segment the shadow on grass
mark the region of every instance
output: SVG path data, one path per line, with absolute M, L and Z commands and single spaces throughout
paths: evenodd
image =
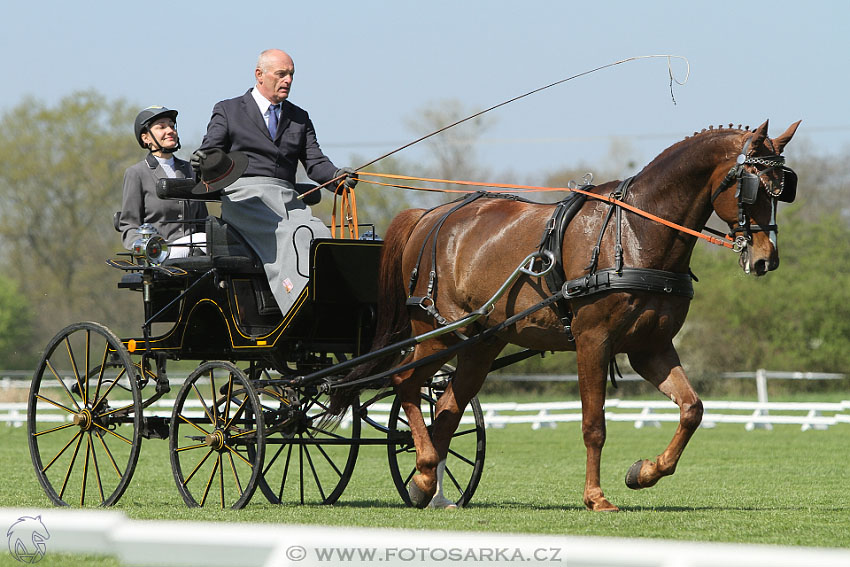
M 659 506 L 627 506 L 620 506 L 620 512 L 631 513 L 678 513 L 701 512 L 802 512 L 809 509 L 804 506 L 751 506 L 747 507 L 718 505 L 714 506 L 677 506 L 673 505 Z M 498 500 L 490 500 L 486 502 L 471 502 L 464 509 L 496 510 L 551 511 L 578 512 L 585 511 L 592 513 L 582 505 L 547 504 Z M 342 509 L 415 509 L 407 506 L 400 502 L 389 502 L 385 500 L 368 500 L 348 500 L 336 502 L 332 507 Z M 823 508 L 822 512 L 845 512 L 850 511 L 850 506 L 840 507 Z M 324 508 L 328 505 L 314 504 L 314 508 Z M 288 506 L 301 507 L 301 505 L 293 503 Z

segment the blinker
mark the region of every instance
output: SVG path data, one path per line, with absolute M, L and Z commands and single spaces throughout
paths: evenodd
M 757 198 L 760 181 L 757 175 L 746 172 L 743 171 L 739 179 L 738 190 L 736 196 L 742 203 L 749 204 L 755 203 Z
M 796 195 L 797 184 L 798 178 L 796 173 L 790 168 L 783 166 L 784 179 L 783 190 L 776 198 L 780 201 L 790 203 L 794 202 Z

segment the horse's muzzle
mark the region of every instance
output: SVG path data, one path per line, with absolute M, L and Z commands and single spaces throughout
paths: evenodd
M 771 245 L 767 254 L 758 254 L 751 244 L 747 244 L 741 248 L 739 259 L 739 264 L 746 274 L 751 274 L 757 277 L 764 276 L 770 271 L 777 269 L 779 265 L 779 255 L 775 248 Z

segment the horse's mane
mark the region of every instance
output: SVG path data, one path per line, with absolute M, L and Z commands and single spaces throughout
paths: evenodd
M 736 129 L 733 124 L 729 124 L 728 127 L 720 126 L 716 128 L 711 126 L 693 134 L 674 144 L 663 151 L 643 169 L 647 169 L 661 162 L 680 155 L 683 152 L 691 150 L 701 142 L 713 140 L 717 138 L 735 135 L 742 135 L 750 132 L 749 125 L 743 128 L 739 124 Z

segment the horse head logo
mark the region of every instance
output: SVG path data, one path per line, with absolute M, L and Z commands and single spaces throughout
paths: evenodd
M 44 557 L 46 550 L 45 540 L 49 539 L 50 535 L 41 520 L 41 516 L 33 517 L 24 516 L 12 525 L 7 532 L 9 551 L 18 561 L 28 564 L 36 563 Z

